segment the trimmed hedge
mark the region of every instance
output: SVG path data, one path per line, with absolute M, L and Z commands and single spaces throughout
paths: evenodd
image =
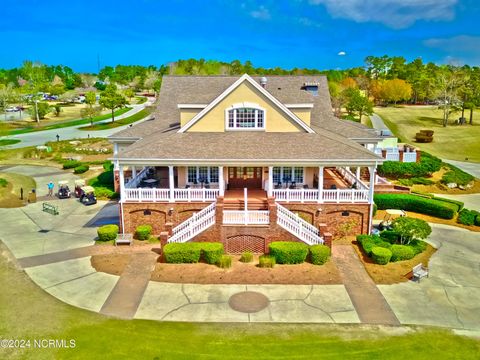
M 410 246 L 414 252 L 415 255 L 421 253 L 426 250 L 427 244 L 425 241 L 414 239 L 408 244 L 409 248 Z
M 457 222 L 466 225 L 475 225 L 479 224 L 477 219 L 480 215 L 480 213 L 474 210 L 464 209 L 459 213 L 457 220 Z
M 273 242 L 269 244 L 269 252 L 275 259 L 277 263 L 282 264 L 294 264 L 303 263 L 307 257 L 308 251 L 308 247 L 306 244 L 295 242 L 281 242 Z
M 394 262 L 399 261 L 412 259 L 415 255 L 415 254 L 414 250 L 409 246 L 395 244 L 391 246 L 390 250 L 392 254 L 391 259 L 390 261 Z
M 151 234 L 152 234 L 152 230 L 153 230 L 151 225 L 141 225 L 136 228 L 135 235 L 136 239 L 141 240 L 148 240 Z
M 445 173 L 442 177 L 441 182 L 445 184 L 452 183 L 456 183 L 459 185 L 466 185 L 474 180 L 474 176 L 471 175 L 456 167 L 452 165 L 448 164 L 448 167 L 451 169 Z
M 330 256 L 330 249 L 328 246 L 319 244 L 320 245 L 314 245 L 309 247 L 310 253 L 310 259 L 312 264 L 317 265 L 321 265 L 325 263 L 328 259 Z
M 75 168 L 83 164 L 79 161 L 75 160 L 68 160 L 63 163 L 63 169 L 70 169 Z
M 224 248 L 222 243 L 216 242 L 205 242 L 203 243 L 199 243 L 201 250 L 202 258 L 206 263 L 211 264 L 215 264 L 219 262 L 222 257 L 224 253 Z
M 270 255 L 261 255 L 259 258 L 259 267 L 262 268 L 273 268 L 275 265 L 276 264 L 275 257 L 274 257 Z
M 458 206 L 455 204 L 434 199 L 426 198 L 417 195 L 407 194 L 374 194 L 374 200 L 378 207 L 378 209 L 400 209 L 424 214 L 446 219 L 452 219 L 457 212 Z
M 375 247 L 380 247 L 387 248 L 387 249 L 391 247 L 391 244 L 385 241 L 377 235 L 358 235 L 356 239 L 360 244 L 365 253 L 370 257 L 372 253 L 372 249 Z
M 232 257 L 228 255 L 221 255 L 216 263 L 220 268 L 230 268 L 232 265 Z
M 200 261 L 200 258 L 209 264 L 217 264 L 224 252 L 223 244 L 215 242 L 205 242 L 197 243 L 191 242 L 193 243 L 170 243 L 165 246 L 163 252 L 164 250 L 165 259 L 167 263 L 196 263 Z
M 167 263 L 195 263 L 199 262 L 201 253 L 201 248 L 198 243 L 169 243 L 164 246 L 163 251 L 165 258 Z
M 105 225 L 100 227 L 97 229 L 98 241 L 102 241 L 104 242 L 114 240 L 116 239 L 119 231 L 119 229 L 118 225 L 112 224 L 108 224 L 110 225 Z
M 80 174 L 84 173 L 89 170 L 89 166 L 87 165 L 80 165 L 74 168 L 74 173 L 76 174 Z
M 372 216 L 374 217 L 376 215 L 378 208 L 378 207 L 374 202 L 373 207 L 373 212 Z
M 475 218 L 474 225 L 479 226 L 480 226 L 480 215 L 479 215 Z
M 400 234 L 397 232 L 390 230 L 384 230 L 386 231 L 382 231 L 379 235 L 382 239 L 390 243 L 390 244 L 394 244 L 398 242 L 400 238 Z
M 440 170 L 442 165 L 442 160 L 422 151 L 420 162 L 416 163 L 406 163 L 395 161 L 385 161 L 382 165 L 378 167 L 378 171 L 379 175 L 397 179 L 400 178 L 414 178 L 429 177 L 433 173 Z
M 240 261 L 244 263 L 249 263 L 253 261 L 253 253 L 249 251 L 246 251 L 241 254 Z
M 392 256 L 392 253 L 389 249 L 381 247 L 377 246 L 373 247 L 371 252 L 373 261 L 377 264 L 384 265 L 386 265 L 390 260 Z
M 461 211 L 462 210 L 464 206 L 464 202 L 463 202 L 456 200 L 444 198 L 440 197 L 432 196 L 432 198 L 438 201 L 440 201 L 453 204 L 457 206 L 457 211 Z

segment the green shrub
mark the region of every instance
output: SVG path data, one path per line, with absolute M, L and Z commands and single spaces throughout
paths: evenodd
M 309 247 L 310 253 L 310 259 L 312 264 L 317 265 L 321 265 L 325 263 L 328 259 L 330 256 L 330 249 L 328 246 L 324 245 L 314 245 Z
M 473 210 L 463 209 L 459 214 L 457 220 L 457 222 L 465 225 L 474 225 L 476 220 L 476 219 L 480 213 L 477 213 L 479 212 Z
M 221 255 L 216 263 L 220 268 L 230 268 L 232 265 L 232 257 L 228 255 Z
M 412 259 L 415 255 L 415 251 L 409 246 L 405 245 L 398 245 L 396 244 L 391 246 L 390 250 L 392 254 L 391 257 L 391 262 L 406 260 Z
M 84 173 L 89 170 L 89 166 L 87 165 L 81 165 L 74 168 L 74 173 L 76 174 L 80 174 Z
M 261 255 L 259 258 L 259 267 L 264 268 L 273 268 L 275 265 L 276 264 L 275 257 L 268 255 Z
M 304 262 L 308 253 L 308 247 L 306 244 L 297 242 L 283 242 L 273 242 L 269 244 L 270 255 L 274 256 L 277 263 L 282 264 L 296 264 Z
M 479 226 L 480 226 L 480 215 L 477 215 L 474 222 L 474 225 Z
M 390 244 L 394 244 L 399 241 L 400 237 L 400 234 L 397 232 L 390 230 L 387 230 L 383 231 L 379 234 L 382 239 L 390 243 Z
M 373 218 L 376 214 L 378 209 L 378 207 L 374 202 L 373 207 L 373 216 L 372 214 Z
M 2 178 L 0 178 L 0 187 L 6 187 L 8 185 L 8 181 L 6 179 Z
M 464 203 L 460 201 L 451 199 L 444 198 L 440 197 L 432 196 L 435 200 L 444 202 L 453 204 L 457 206 L 457 212 L 462 210 L 464 206 Z
M 415 239 L 408 244 L 408 246 L 414 251 L 414 255 L 421 253 L 426 250 L 427 244 L 427 243 L 421 240 Z
M 195 263 L 199 262 L 201 253 L 201 248 L 199 243 L 169 243 L 164 246 L 163 251 L 165 257 L 166 263 Z
M 198 244 L 201 248 L 202 259 L 207 263 L 210 264 L 215 264 L 219 262 L 222 257 L 224 253 L 224 248 L 222 243 L 218 242 L 205 242 L 201 243 Z
M 68 160 L 63 163 L 63 169 L 70 169 L 75 168 L 83 164 L 79 161 L 75 160 Z
M 452 183 L 456 183 L 459 185 L 466 185 L 474 180 L 474 177 L 471 175 L 456 167 L 452 165 L 448 164 L 448 167 L 451 169 L 445 173 L 442 177 L 441 182 L 445 184 Z
M 381 247 L 373 247 L 371 252 L 373 261 L 377 264 L 383 265 L 387 264 L 390 260 L 392 256 L 392 252 L 389 249 Z
M 458 205 L 434 199 L 425 198 L 417 195 L 407 194 L 375 194 L 374 199 L 379 209 L 400 209 L 424 214 L 446 219 L 452 219 L 457 211 Z
M 399 183 L 402 185 L 407 186 L 411 186 L 416 184 L 425 185 L 430 185 L 435 184 L 435 181 L 430 180 L 423 177 L 411 177 L 413 178 L 409 178 L 399 179 Z
M 391 244 L 385 241 L 377 235 L 357 235 L 357 240 L 360 244 L 365 253 L 369 256 L 371 256 L 372 249 L 375 247 L 380 247 L 387 248 L 391 247 Z
M 118 225 L 112 224 L 108 224 L 110 225 L 105 225 L 98 228 L 97 230 L 98 240 L 101 241 L 105 241 L 103 242 L 114 240 L 116 239 L 119 231 L 119 229 Z
M 152 230 L 153 230 L 151 225 L 141 225 L 136 228 L 135 235 L 136 239 L 141 240 L 147 240 L 149 239 L 151 234 L 152 234 Z
M 241 254 L 240 261 L 245 263 L 249 263 L 253 261 L 253 253 L 249 251 L 246 251 Z
M 431 175 L 433 173 L 440 170 L 443 162 L 438 158 L 422 151 L 420 162 L 416 163 L 406 163 L 395 161 L 385 161 L 377 170 L 379 175 L 397 179 L 402 178 L 416 178 L 416 179 Z

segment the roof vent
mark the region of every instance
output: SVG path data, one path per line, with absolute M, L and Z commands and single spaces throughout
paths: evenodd
M 260 81 L 260 85 L 264 88 L 266 88 L 267 82 L 267 78 L 265 77 L 261 77 Z

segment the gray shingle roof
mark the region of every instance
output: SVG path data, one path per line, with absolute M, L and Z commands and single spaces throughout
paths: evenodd
M 375 155 L 348 138 L 375 138 L 376 136 L 372 131 L 361 125 L 335 118 L 332 112 L 326 77 L 322 76 L 268 76 L 266 90 L 284 104 L 313 103 L 311 127 L 317 134 L 295 133 L 234 132 L 218 133 L 178 133 L 180 114 L 177 104 L 209 104 L 237 80 L 240 76 L 165 76 L 163 80 L 158 105 L 154 115 L 155 120 L 147 121 L 126 129 L 115 134 L 111 137 L 136 137 L 143 138 L 119 154 L 119 158 L 193 159 L 212 159 L 213 157 L 229 159 L 265 159 L 379 159 Z M 304 83 L 319 83 L 319 96 L 314 96 L 301 88 Z M 260 77 L 253 77 L 254 81 L 259 81 Z

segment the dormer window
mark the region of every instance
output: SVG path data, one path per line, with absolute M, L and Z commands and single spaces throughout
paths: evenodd
M 308 92 L 314 96 L 318 96 L 318 92 L 319 84 L 318 82 L 305 82 L 303 88 L 304 90 Z
M 265 129 L 265 110 L 259 106 L 255 104 L 245 104 L 238 104 L 234 105 L 226 110 L 226 121 L 227 129 L 232 130 L 261 130 Z

